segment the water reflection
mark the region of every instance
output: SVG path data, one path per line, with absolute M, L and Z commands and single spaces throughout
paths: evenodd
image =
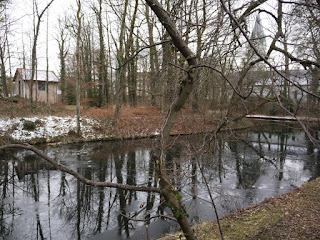
M 156 194 L 101 188 L 95 188 L 85 185 L 67 174 L 55 170 L 30 152 L 18 151 L 13 153 L 17 159 L 1 152 L 0 171 L 0 222 L 1 236 L 5 239 L 146 239 L 146 225 L 149 224 L 149 236 L 153 238 L 175 229 L 175 224 L 160 218 L 150 220 L 153 216 L 169 214 L 161 198 Z M 198 160 L 206 176 L 217 203 L 220 215 L 228 214 L 238 208 L 259 202 L 267 197 L 287 192 L 306 181 L 313 179 L 320 175 L 320 158 L 319 147 L 312 144 L 303 132 L 294 130 L 292 126 L 264 125 L 258 126 L 254 131 L 230 132 L 220 135 L 216 140 L 204 148 L 200 155 L 194 155 L 192 149 L 199 149 L 202 145 L 203 136 L 187 136 L 173 139 L 171 148 L 166 149 L 165 166 L 173 185 L 180 189 L 191 219 L 193 223 L 214 218 L 206 188 L 198 168 Z M 144 140 L 78 144 L 43 148 L 45 152 L 87 178 L 97 181 L 110 181 L 123 184 L 157 186 L 154 161 L 150 160 L 152 148 L 156 140 Z M 132 221 L 133 218 L 146 221 Z

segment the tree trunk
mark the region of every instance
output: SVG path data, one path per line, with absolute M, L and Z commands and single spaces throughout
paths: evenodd
M 156 81 L 158 80 L 159 76 L 159 64 L 157 51 L 155 46 L 150 48 L 150 55 L 149 53 L 150 59 L 150 67 L 151 73 L 150 71 L 150 76 L 151 84 L 150 82 L 151 100 L 151 105 L 154 106 L 156 105 L 156 99 L 155 95 L 156 91 Z M 146 18 L 148 27 L 148 31 L 149 35 L 148 34 L 149 45 L 154 45 L 153 28 L 153 21 L 151 17 L 150 16 L 149 10 L 149 6 L 146 5 Z M 161 86 L 160 83 L 159 86 Z
M 77 135 L 79 138 L 81 134 L 80 123 L 80 83 L 81 79 L 80 58 L 80 48 L 81 28 L 81 17 L 82 19 L 81 12 L 81 0 L 77 0 L 78 7 L 77 16 L 78 23 L 77 36 L 76 54 L 77 60 L 77 72 L 76 91 L 76 105 L 77 125 Z
M 136 83 L 135 85 L 136 79 L 136 66 L 135 68 L 136 63 L 136 59 L 134 59 L 129 63 L 128 70 L 129 68 L 128 75 L 129 97 L 130 106 L 134 107 L 135 105 L 136 107 Z M 138 0 L 136 0 L 135 5 L 134 11 L 131 23 L 129 37 L 126 46 L 126 59 L 129 59 L 130 56 L 133 55 L 134 49 L 133 44 L 134 40 L 133 39 L 133 35 L 136 18 L 136 16 L 138 8 Z
M 103 33 L 102 12 L 102 0 L 99 0 L 99 10 L 96 10 L 97 20 L 99 35 L 99 42 L 100 46 L 99 53 L 99 61 L 98 70 L 100 91 L 99 92 L 99 107 L 103 107 L 107 101 L 108 103 L 109 101 L 109 86 L 107 76 L 106 62 L 105 51 L 104 37 Z
M 68 52 L 65 45 L 66 39 L 67 38 L 65 35 L 65 28 L 64 23 L 63 25 L 60 19 L 59 20 L 59 35 L 57 39 L 59 47 L 60 68 L 60 79 L 61 85 L 60 85 L 62 93 L 62 101 L 63 103 L 67 103 L 67 91 L 66 72 L 66 57 Z
M 46 102 L 49 103 L 49 64 L 48 47 L 49 47 L 48 44 L 48 36 L 49 32 L 48 34 L 49 28 L 49 10 L 47 13 L 47 18 L 46 39 Z
M 1 80 L 3 93 L 5 97 L 8 97 L 8 91 L 7 82 L 5 66 L 4 55 L 4 50 L 2 46 L 0 46 L 0 51 L 1 67 Z
M 37 58 L 37 42 L 39 34 L 41 19 L 46 10 L 48 9 L 53 2 L 55 0 L 51 0 L 44 9 L 39 16 L 39 14 L 37 14 L 37 23 L 34 30 L 34 37 L 32 49 L 31 68 L 31 72 L 30 85 L 29 83 L 30 89 L 30 105 L 32 108 L 33 104 L 33 87 L 34 79 L 36 68 L 37 62 L 36 64 Z M 37 5 L 34 1 L 35 8 L 37 9 Z
M 119 44 L 119 50 L 117 54 L 117 58 L 119 67 L 121 67 L 119 71 L 118 77 L 119 85 L 117 96 L 116 107 L 114 115 L 114 121 L 116 125 L 118 120 L 119 120 L 121 107 L 122 107 L 123 98 L 125 90 L 125 66 L 122 66 L 124 62 L 124 45 L 125 31 L 125 27 L 128 4 L 128 0 L 125 1 L 123 16 L 122 17 Z
M 162 151 L 155 149 L 154 154 L 155 158 L 157 161 L 157 171 L 160 182 L 161 193 L 166 200 L 167 203 L 171 203 L 169 207 L 170 207 L 187 239 L 195 239 L 193 231 L 188 221 L 187 215 L 184 207 L 182 204 L 180 199 L 170 184 L 166 179 L 162 169 L 163 160 L 164 162 Z M 159 135 L 157 148 L 161 149 L 162 144 L 165 144 L 175 123 L 179 112 L 185 104 L 193 89 L 194 77 L 193 70 L 190 70 L 186 79 L 181 81 L 179 94 L 172 104 L 165 122 Z M 197 62 L 195 55 L 184 41 L 176 28 L 175 23 L 173 22 L 168 14 L 156 0 L 146 0 L 147 3 L 156 15 L 171 37 L 172 41 L 175 46 L 181 53 L 188 63 L 189 67 L 196 66 Z

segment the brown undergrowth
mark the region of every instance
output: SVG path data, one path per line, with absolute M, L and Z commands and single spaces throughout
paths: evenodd
M 117 135 L 126 137 L 143 136 L 149 136 L 158 134 L 160 131 L 165 118 L 165 113 L 154 107 L 150 106 L 139 106 L 133 108 L 129 106 L 123 106 L 121 109 L 120 119 L 118 121 L 117 126 L 113 128 Z M 213 130 L 215 126 L 214 120 L 209 116 L 205 116 L 199 113 L 195 114 L 185 110 L 180 113 L 172 133 L 173 134 L 185 134 L 201 132 Z M 89 108 L 83 112 L 85 117 L 98 119 L 104 121 L 112 122 L 114 109 L 109 106 L 104 108 Z
M 166 115 L 166 111 L 162 111 L 150 105 L 144 105 L 135 107 L 125 106 L 122 107 L 120 117 L 115 125 L 113 119 L 115 106 L 106 106 L 102 108 L 90 107 L 82 104 L 81 109 L 82 124 L 86 123 L 85 118 L 92 118 L 98 120 L 99 124 L 93 127 L 94 135 L 104 135 L 104 140 L 110 139 L 133 138 L 155 136 L 161 131 L 161 127 L 164 122 Z M 49 116 L 67 117 L 65 116 L 75 116 L 76 112 L 76 106 L 72 105 L 65 105 L 61 103 L 52 105 L 42 103 L 38 103 L 31 107 L 29 101 L 25 99 L 15 98 L 10 99 L 0 99 L 0 117 L 7 118 L 40 117 Z M 215 128 L 215 121 L 212 114 L 204 111 L 196 113 L 184 109 L 180 113 L 174 128 L 171 133 L 176 135 L 181 134 L 186 134 L 210 131 Z M 69 140 L 64 136 L 62 142 L 84 141 L 86 139 L 76 139 L 76 136 L 69 136 Z M 57 138 L 58 140 L 62 138 Z

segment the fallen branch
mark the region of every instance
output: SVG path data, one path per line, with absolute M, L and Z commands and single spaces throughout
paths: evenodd
M 80 181 L 88 185 L 90 185 L 96 187 L 104 187 L 115 188 L 125 190 L 130 190 L 144 192 L 153 192 L 160 193 L 160 189 L 154 187 L 138 186 L 128 185 L 116 183 L 108 182 L 96 182 L 82 176 L 76 172 L 59 163 L 52 158 L 51 158 L 35 147 L 31 145 L 27 144 L 28 145 L 20 144 L 7 144 L 9 145 L 4 145 L 0 146 L 0 150 L 5 150 L 9 148 L 18 149 L 22 149 L 29 150 L 35 153 L 53 166 L 63 172 L 65 172 L 73 176 Z

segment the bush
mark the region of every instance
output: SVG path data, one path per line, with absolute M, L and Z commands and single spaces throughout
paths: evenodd
M 26 130 L 30 131 L 35 130 L 36 126 L 36 123 L 32 121 L 26 120 L 24 120 L 23 125 L 23 129 Z
M 273 116 L 277 115 L 278 111 L 277 112 L 277 107 L 275 103 L 273 103 L 271 108 L 269 109 L 269 113 L 272 117 Z
M 68 136 L 71 137 L 76 137 L 77 136 L 77 132 L 73 129 L 70 129 L 68 132 Z

